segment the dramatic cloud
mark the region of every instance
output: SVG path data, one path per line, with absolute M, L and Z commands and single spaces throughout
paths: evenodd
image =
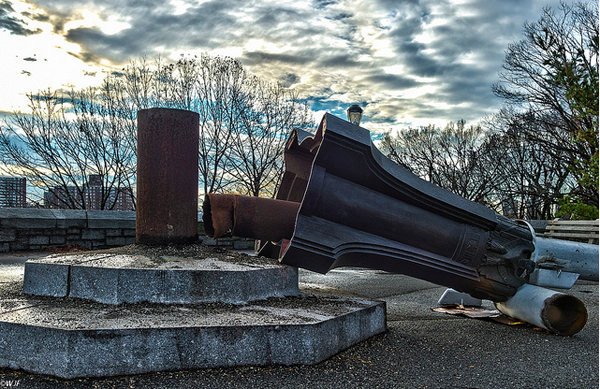
M 14 35 L 18 35 L 27 36 L 39 33 L 42 31 L 38 29 L 33 30 L 26 28 L 27 24 L 23 20 L 11 15 L 15 12 L 13 8 L 11 3 L 7 1 L 2 1 L 0 4 L 0 30 L 5 30 Z
M 292 2 L 265 0 L 243 3 L 236 0 L 101 0 L 28 0 L 29 8 L 15 12 L 17 1 L 3 1 L 0 5 L 0 26 L 12 34 L 28 35 L 33 32 L 28 23 L 51 26 L 47 32 L 65 41 L 63 51 L 91 68 L 79 71 L 90 80 L 102 67 L 110 73 L 134 58 L 160 56 L 176 60 L 182 54 L 200 54 L 227 55 L 239 58 L 250 71 L 264 78 L 296 89 L 315 111 L 328 111 L 341 116 L 350 104 L 359 103 L 365 110 L 365 127 L 376 130 L 396 129 L 410 125 L 443 124 L 461 119 L 474 122 L 497 110 L 501 103 L 492 93 L 490 87 L 497 79 L 508 43 L 521 39 L 523 22 L 537 20 L 544 5 L 558 6 L 558 0 L 538 0 L 524 2 L 519 0 L 299 0 Z

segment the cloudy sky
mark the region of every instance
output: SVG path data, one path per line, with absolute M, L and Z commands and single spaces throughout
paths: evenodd
M 0 114 L 25 108 L 25 94 L 48 88 L 80 87 L 98 84 L 107 72 L 117 70 L 131 59 L 156 56 L 176 60 L 182 55 L 206 54 L 235 56 L 254 74 L 296 89 L 316 112 L 328 111 L 340 116 L 350 104 L 359 103 L 365 110 L 363 126 L 376 131 L 431 124 L 443 125 L 449 121 L 464 119 L 471 124 L 497 110 L 503 103 L 491 93 L 491 85 L 498 80 L 507 44 L 521 39 L 523 22 L 537 20 L 544 6 L 558 7 L 558 0 L 295 0 L 0 0 L 0 39 L 1 49 Z

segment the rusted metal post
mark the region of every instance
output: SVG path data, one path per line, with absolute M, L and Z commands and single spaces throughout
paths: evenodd
M 171 243 L 178 244 L 192 243 L 197 240 L 198 182 L 198 162 L 199 116 L 196 112 L 182 110 L 159 108 L 151 108 L 138 111 L 137 201 L 136 220 L 136 243 L 143 244 L 162 245 Z

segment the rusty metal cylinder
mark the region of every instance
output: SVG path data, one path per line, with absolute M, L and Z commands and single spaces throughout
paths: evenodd
M 198 163 L 199 115 L 195 112 L 183 110 L 160 108 L 151 108 L 138 111 L 137 118 L 138 126 L 136 243 L 156 245 L 192 243 L 197 240 L 198 216 Z
M 290 239 L 294 231 L 296 217 L 301 203 L 288 201 L 237 195 L 225 194 L 207 194 L 203 204 L 203 216 L 205 232 L 209 237 L 218 238 L 224 236 L 234 236 L 258 239 L 277 242 L 283 239 Z

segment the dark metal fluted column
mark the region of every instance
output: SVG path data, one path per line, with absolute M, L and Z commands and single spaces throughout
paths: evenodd
M 181 244 L 194 242 L 197 238 L 198 184 L 198 159 L 199 115 L 195 112 L 174 109 L 152 108 L 138 111 L 137 187 L 136 242 L 142 244 L 162 245 L 172 243 Z

